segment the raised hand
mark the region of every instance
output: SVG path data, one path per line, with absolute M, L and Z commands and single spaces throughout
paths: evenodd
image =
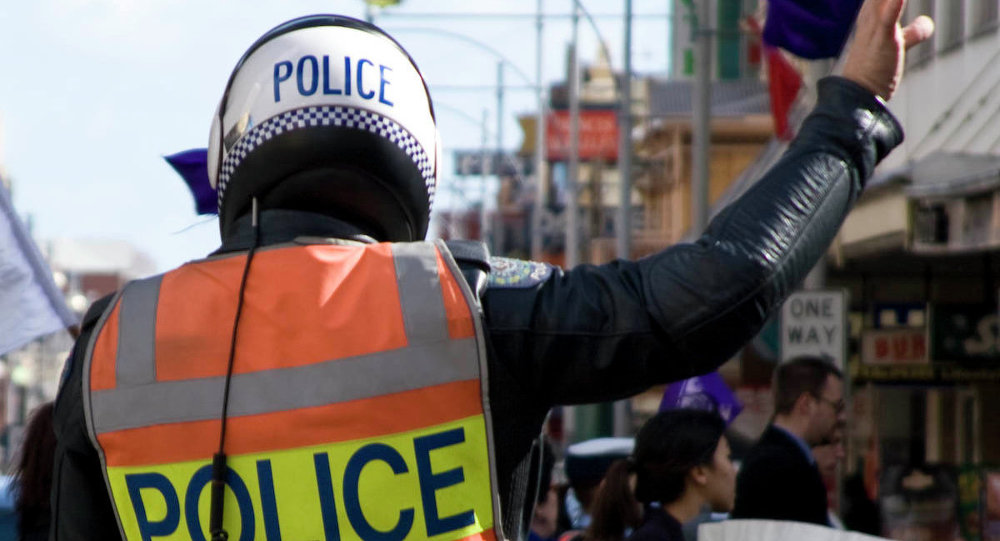
M 847 78 L 867 88 L 887 101 L 894 93 L 902 77 L 906 50 L 930 37 L 934 31 L 934 22 L 928 16 L 919 16 L 905 27 L 901 27 L 900 20 L 906 0 L 865 0 L 858 14 L 854 38 L 849 47 L 842 75 Z

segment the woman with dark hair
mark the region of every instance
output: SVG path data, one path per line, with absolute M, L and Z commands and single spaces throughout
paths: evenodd
M 53 426 L 53 402 L 47 402 L 35 409 L 26 428 L 14 477 L 13 485 L 16 491 L 16 509 L 19 520 L 19 541 L 41 541 L 48 540 L 51 521 L 51 513 L 50 498 L 53 474 L 53 463 L 56 441 Z
M 644 424 L 637 436 L 632 457 L 613 465 L 604 480 L 593 507 L 593 521 L 585 536 L 586 541 L 622 541 L 630 529 L 629 541 L 684 541 L 681 524 L 696 517 L 706 504 L 717 512 L 728 512 L 734 504 L 736 470 L 730 459 L 730 448 L 724 435 L 725 423 L 715 412 L 679 409 L 660 412 Z

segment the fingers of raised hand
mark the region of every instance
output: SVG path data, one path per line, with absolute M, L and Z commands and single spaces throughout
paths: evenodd
M 922 15 L 918 17 L 903 29 L 903 35 L 905 47 L 907 49 L 924 41 L 931 37 L 935 29 L 934 21 L 930 18 Z
M 891 28 L 900 21 L 905 4 L 905 0 L 876 0 L 881 6 L 880 13 L 881 17 L 880 18 L 884 26 Z

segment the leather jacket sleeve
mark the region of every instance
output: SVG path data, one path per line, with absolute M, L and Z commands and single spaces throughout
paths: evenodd
M 110 296 L 94 302 L 83 320 L 81 334 L 67 363 L 53 415 L 53 426 L 57 442 L 55 451 L 51 505 L 52 513 L 51 539 L 57 541 L 104 539 L 120 539 L 120 534 L 108 494 L 99 457 L 91 442 L 84 417 L 82 376 L 85 350 L 96 322 L 111 300 Z
M 551 404 L 572 404 L 620 399 L 655 385 L 713 371 L 756 334 L 773 309 L 795 288 L 826 250 L 880 160 L 903 140 L 902 129 L 879 98 L 856 84 L 838 76 L 820 80 L 818 103 L 783 157 L 752 188 L 713 219 L 702 236 L 695 243 L 676 245 L 637 261 L 617 261 L 603 265 L 580 265 L 568 271 L 553 268 L 547 279 L 523 289 L 491 283 L 482 299 L 493 349 L 528 395 L 543 397 Z

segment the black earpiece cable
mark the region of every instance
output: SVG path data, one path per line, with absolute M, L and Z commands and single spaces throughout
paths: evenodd
M 231 342 L 224 388 L 219 445 L 218 451 L 213 457 L 210 508 L 209 530 L 212 541 L 227 541 L 229 536 L 227 531 L 223 527 L 224 497 L 227 467 L 227 458 L 224 451 L 231 381 L 234 363 L 238 326 L 240 321 L 249 271 L 252 260 L 259 243 L 258 203 L 256 197 L 252 197 L 252 224 L 253 240 L 247 255 L 238 294 L 238 299 L 231 338 Z

